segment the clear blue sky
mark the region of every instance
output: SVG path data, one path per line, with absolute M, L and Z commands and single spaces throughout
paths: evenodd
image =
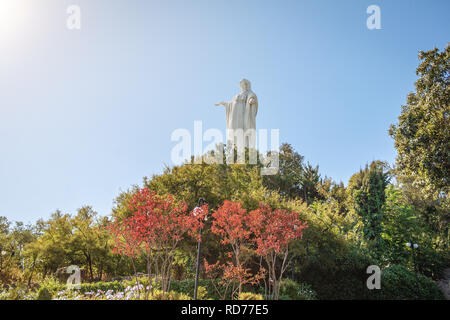
M 449 1 L 362 1 L 222 1 L 52 0 L 0 0 L 0 216 L 27 222 L 48 217 L 57 209 L 72 213 L 83 205 L 91 205 L 102 215 L 109 215 L 114 197 L 121 191 L 142 182 L 142 177 L 162 172 L 164 164 L 171 164 L 170 151 L 175 144 L 169 140 L 172 130 L 179 128 L 193 129 L 194 120 L 203 120 L 204 128 L 224 128 L 224 110 L 213 106 L 218 101 L 229 99 L 238 91 L 238 81 L 244 77 L 249 79 L 259 99 L 258 128 L 280 128 L 281 141 L 288 142 L 311 163 L 319 165 L 322 174 L 347 183 L 349 177 L 367 162 L 378 159 L 394 162 L 395 150 L 387 132 L 389 125 L 395 122 L 407 93 L 413 89 L 418 51 L 444 47 L 450 39 Z M 82 13 L 81 31 L 66 29 L 67 6 L 71 4 L 79 5 Z M 366 8 L 373 3 L 381 7 L 381 30 L 368 30 Z

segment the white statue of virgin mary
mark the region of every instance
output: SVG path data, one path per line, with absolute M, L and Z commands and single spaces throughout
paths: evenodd
M 256 135 L 256 117 L 258 109 L 258 105 L 257 96 L 251 90 L 251 85 L 249 81 L 245 79 L 242 79 L 239 84 L 242 91 L 234 97 L 232 101 L 228 102 L 220 102 L 216 104 L 216 106 L 223 105 L 226 110 L 227 143 L 230 142 L 236 144 L 235 140 L 238 135 L 242 135 L 245 142 L 245 146 L 248 147 L 251 143 L 250 135 Z

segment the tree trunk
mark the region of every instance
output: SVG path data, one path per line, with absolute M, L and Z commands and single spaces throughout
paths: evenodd
M 94 280 L 93 276 L 92 261 L 91 257 L 92 256 L 88 255 L 88 261 L 90 276 L 90 280 L 92 281 Z

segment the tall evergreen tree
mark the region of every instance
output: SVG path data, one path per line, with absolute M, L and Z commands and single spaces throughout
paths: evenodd
M 350 178 L 349 185 L 349 190 L 352 196 L 354 202 L 354 206 L 357 213 L 361 218 L 363 223 L 363 232 L 364 238 L 370 246 L 381 249 L 382 239 L 382 224 L 384 212 L 384 205 L 386 200 L 385 195 L 385 191 L 390 179 L 390 175 L 387 164 L 381 161 L 373 161 L 370 165 L 366 165 L 365 169 L 354 175 Z

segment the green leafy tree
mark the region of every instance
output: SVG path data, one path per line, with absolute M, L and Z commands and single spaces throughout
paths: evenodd
M 63 266 L 70 260 L 75 263 L 70 245 L 72 234 L 72 228 L 69 214 L 63 214 L 59 209 L 56 212 L 52 214 L 50 219 L 46 221 L 40 219 L 37 223 L 38 232 L 42 234 L 40 236 L 36 241 L 29 244 L 26 248 L 27 255 L 39 263 L 36 266 L 42 274 L 44 279 L 49 273 L 55 272 L 59 267 Z
M 308 162 L 303 171 L 301 178 L 301 192 L 303 200 L 310 204 L 314 201 L 319 199 L 323 199 L 322 195 L 319 190 L 321 186 L 322 182 L 321 177 L 319 173 L 319 166 L 314 167 Z
M 431 239 L 436 250 L 450 251 L 450 235 L 449 231 L 450 215 L 450 202 L 448 197 L 445 197 L 437 191 L 432 190 L 425 188 L 420 184 L 416 183 L 418 181 L 412 176 L 408 176 L 403 175 L 397 176 L 398 186 L 401 192 L 402 201 L 420 214 L 428 233 L 427 235 Z
M 110 252 L 109 241 L 110 237 L 108 232 L 102 228 L 101 221 L 96 220 L 97 214 L 90 206 L 84 206 L 78 210 L 77 215 L 71 219 L 71 224 L 73 228 L 70 246 L 82 255 L 85 260 L 85 264 L 88 268 L 89 276 L 92 281 L 94 278 L 94 270 L 97 270 L 97 276 L 101 279 L 109 257 L 108 253 Z
M 36 269 L 40 271 L 44 278 L 49 274 L 55 273 L 59 268 L 66 267 L 70 265 L 78 265 L 81 269 L 86 271 L 90 280 L 94 280 L 95 277 L 101 278 L 106 271 L 111 272 L 112 265 L 114 261 L 110 247 L 110 239 L 109 234 L 104 227 L 108 221 L 103 218 L 98 218 L 96 212 L 89 206 L 84 206 L 78 210 L 77 214 L 73 217 L 58 210 L 47 221 L 41 220 L 37 223 L 40 235 L 36 240 L 31 242 L 24 248 L 25 254 L 30 262 L 30 270 L 31 276 Z
M 420 51 L 419 55 L 420 63 L 416 71 L 419 78 L 415 83 L 416 92 L 410 93 L 407 98 L 407 104 L 403 106 L 398 124 L 390 126 L 389 134 L 395 139 L 395 146 L 398 152 L 397 162 L 398 170 L 405 175 L 411 175 L 415 177 L 426 185 L 448 194 L 449 190 L 450 168 L 450 121 L 449 117 L 450 103 L 450 44 L 441 53 L 437 48 L 427 51 Z
M 420 213 L 416 211 L 410 206 L 403 202 L 401 190 L 391 185 L 386 189 L 386 202 L 384 207 L 383 236 L 385 247 L 384 257 L 391 263 L 407 265 L 409 262 L 411 254 L 405 244 L 408 242 L 419 242 L 419 237 L 422 232 L 423 225 L 420 217 Z M 421 247 L 423 244 L 421 241 Z
M 9 231 L 10 223 L 6 217 L 0 217 L 0 274 L 3 280 L 4 276 L 5 270 L 8 266 L 10 258 L 9 247 Z
M 280 146 L 279 157 L 279 174 L 275 175 L 269 175 L 265 176 L 263 181 L 265 186 L 269 189 L 277 191 L 283 196 L 291 198 L 298 198 L 302 196 L 301 191 L 303 170 L 303 161 L 304 157 L 297 153 L 290 144 L 284 143 Z

